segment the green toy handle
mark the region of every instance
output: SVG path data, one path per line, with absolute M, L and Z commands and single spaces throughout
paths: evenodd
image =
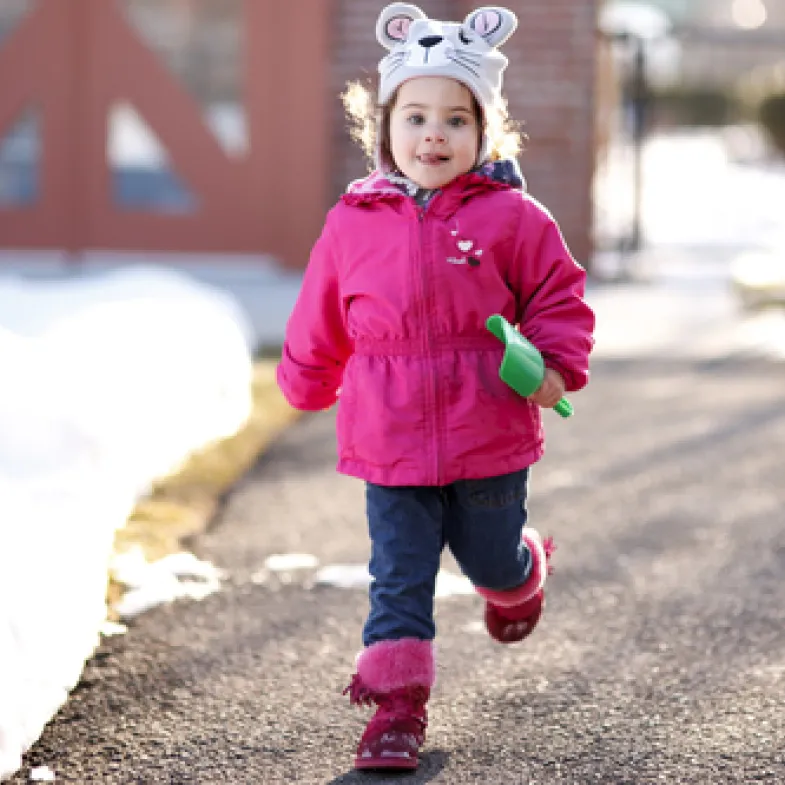
M 507 342 L 507 338 L 505 332 L 505 327 L 509 328 L 513 327 L 501 315 L 495 314 L 487 318 L 486 324 L 486 328 L 506 346 Z
M 486 320 L 486 328 L 505 345 L 505 352 L 499 372 L 501 379 L 517 393 L 523 397 L 529 397 L 540 387 L 546 371 L 541 354 L 512 324 L 499 314 L 493 314 Z M 574 411 L 572 404 L 563 396 L 553 408 L 563 419 L 573 415 Z

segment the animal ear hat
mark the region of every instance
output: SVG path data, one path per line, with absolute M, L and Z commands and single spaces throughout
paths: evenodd
M 497 48 L 509 38 L 517 27 L 517 17 L 508 9 L 492 6 L 482 7 L 468 14 L 462 23 L 430 20 L 418 6 L 406 3 L 394 2 L 382 10 L 376 25 L 377 40 L 390 52 L 380 61 L 378 68 L 380 76 L 378 101 L 382 105 L 386 104 L 399 86 L 408 79 L 424 76 L 450 77 L 464 84 L 474 95 L 487 117 L 487 109 L 501 97 L 502 75 L 509 61 Z

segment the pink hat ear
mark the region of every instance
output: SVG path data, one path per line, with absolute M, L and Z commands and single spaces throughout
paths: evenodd
M 510 10 L 500 7 L 483 7 L 469 14 L 463 23 L 480 36 L 492 47 L 498 47 L 510 37 L 517 27 L 517 18 Z
M 493 9 L 481 10 L 473 16 L 471 20 L 471 26 L 479 35 L 484 36 L 491 34 L 497 30 L 501 24 L 501 17 L 499 13 Z
M 385 31 L 388 38 L 395 41 L 400 42 L 405 41 L 408 36 L 408 31 L 412 21 L 411 17 L 397 16 L 389 20 L 386 25 Z
M 424 12 L 416 6 L 407 3 L 395 2 L 383 9 L 378 19 L 376 29 L 377 41 L 387 49 L 391 49 L 407 40 L 410 26 L 413 21 L 426 18 Z

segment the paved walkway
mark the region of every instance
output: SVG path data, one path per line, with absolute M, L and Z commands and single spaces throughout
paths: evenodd
M 558 543 L 545 617 L 536 634 L 519 648 L 494 645 L 481 630 L 479 600 L 469 596 L 438 600 L 439 677 L 431 705 L 429 737 L 420 771 L 404 780 L 413 783 L 736 783 L 785 781 L 785 582 L 784 384 L 782 364 L 746 355 L 691 357 L 649 352 L 643 360 L 597 357 L 592 385 L 574 398 L 577 414 L 569 422 L 548 415 L 549 453 L 533 475 L 531 521 Z M 214 527 L 194 544 L 197 553 L 229 571 L 224 591 L 206 600 L 157 609 L 137 620 L 126 636 L 107 640 L 85 672 L 83 681 L 29 755 L 14 783 L 23 783 L 31 765 L 49 765 L 62 783 L 370 783 L 388 780 L 351 771 L 352 752 L 366 716 L 339 696 L 351 672 L 367 602 L 362 591 L 316 586 L 312 570 L 276 577 L 260 570 L 268 554 L 294 551 L 313 553 L 323 563 L 363 563 L 367 555 L 360 483 L 334 474 L 333 416 L 307 416 L 281 438 L 229 497 Z

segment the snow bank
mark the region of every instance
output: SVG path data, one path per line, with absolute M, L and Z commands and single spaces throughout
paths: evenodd
M 251 332 L 242 312 L 230 296 L 172 271 L 136 267 L 96 277 L 43 282 L 0 278 L 0 613 L 0 779 L 20 768 L 20 756 L 32 745 L 78 681 L 85 661 L 93 653 L 106 612 L 104 601 L 108 566 L 115 530 L 123 525 L 134 505 L 155 478 L 174 470 L 192 451 L 236 431 L 248 416 L 251 403 Z

